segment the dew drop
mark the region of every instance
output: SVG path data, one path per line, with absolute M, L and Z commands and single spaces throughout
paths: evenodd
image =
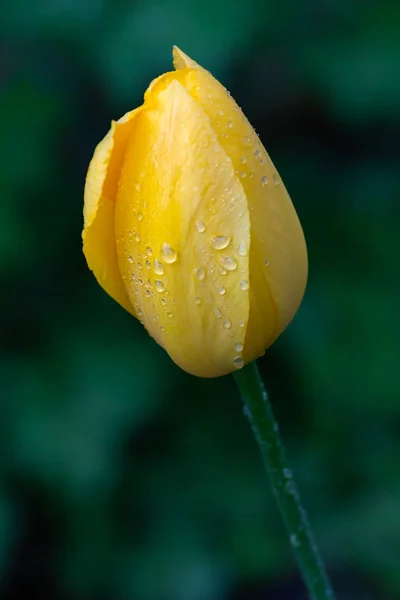
M 241 369 L 244 365 L 244 361 L 242 357 L 240 356 L 238 356 L 234 358 L 233 362 L 233 366 L 237 369 Z
M 199 233 L 203 233 L 206 229 L 206 228 L 203 222 L 199 220 L 197 220 L 196 223 L 196 228 Z
M 202 301 L 201 300 L 199 297 L 195 297 L 194 300 L 195 304 L 199 305 L 199 303 L 200 305 Z
M 170 311 L 167 315 L 169 319 L 170 317 L 170 319 L 173 318 L 173 315 Z
M 177 253 L 169 244 L 165 243 L 163 243 L 162 250 L 161 250 L 163 262 L 170 264 L 174 263 L 177 259 Z
M 128 262 L 131 264 L 135 263 L 134 262 L 134 260 L 132 256 L 128 256 Z
M 267 185 L 268 184 L 268 180 L 266 176 L 262 176 L 261 181 L 263 186 Z
M 156 280 L 155 283 L 155 287 L 158 292 L 163 292 L 165 288 L 163 282 L 159 280 Z
M 234 350 L 237 352 L 242 352 L 243 348 L 243 344 L 238 342 L 234 344 Z
M 152 296 L 151 295 L 151 291 L 148 289 L 145 290 L 145 295 L 148 297 Z
M 265 260 L 265 264 L 264 262 L 265 266 L 269 266 L 270 262 L 269 260 Z
M 152 256 L 153 252 L 151 248 L 149 247 L 147 247 L 146 252 L 148 257 Z
M 211 242 L 213 248 L 217 250 L 221 250 L 226 248 L 229 244 L 231 240 L 231 236 L 227 236 L 221 235 L 219 236 L 213 236 Z
M 146 260 L 146 264 L 145 262 L 146 268 L 150 269 L 151 267 L 151 262 L 148 260 Z
M 249 284 L 247 280 L 242 280 L 239 285 L 240 285 L 240 289 L 243 291 L 245 291 L 249 289 Z
M 217 113 L 218 116 L 223 116 L 223 114 L 224 114 L 222 110 L 218 110 Z
M 130 240 L 131 239 L 133 238 L 133 232 L 131 231 L 130 230 L 128 235 Z
M 246 174 L 243 170 L 240 175 L 242 179 L 246 178 Z
M 138 181 L 134 186 L 137 191 L 140 191 L 141 187 L 140 183 Z
M 138 262 L 137 265 L 137 267 L 140 271 L 142 268 L 142 264 Z
M 229 329 L 231 328 L 231 323 L 229 319 L 227 318 L 225 318 L 223 322 L 223 324 L 224 328 Z
M 240 321 L 239 323 L 239 327 L 243 328 L 245 327 L 245 323 L 244 321 Z
M 164 273 L 164 268 L 162 263 L 157 259 L 156 259 L 154 263 L 154 269 L 155 273 L 159 275 L 163 275 Z
M 165 297 L 162 297 L 160 301 L 162 305 L 166 305 L 167 301 Z
M 197 280 L 202 281 L 205 279 L 205 269 L 201 267 L 194 269 L 194 275 Z
M 260 150 L 255 150 L 254 153 L 256 157 L 256 158 L 260 158 L 261 154 Z
M 225 295 L 226 293 L 226 288 L 224 286 L 218 285 L 217 288 L 219 295 Z
M 277 174 L 275 172 L 273 175 L 273 183 L 276 185 L 280 184 L 279 183 L 279 179 Z
M 233 126 L 233 124 L 230 120 L 227 124 L 228 129 L 229 128 L 232 128 Z
M 228 271 L 225 268 L 221 267 L 219 269 L 219 273 L 222 275 L 226 275 Z
M 239 256 L 243 257 L 247 255 L 247 250 L 246 245 L 244 241 L 241 241 L 238 247 L 238 252 Z
M 224 256 L 220 257 L 220 263 L 226 270 L 230 271 L 234 271 L 237 267 L 237 262 L 235 258 L 228 256 Z
M 240 160 L 240 161 L 242 164 L 246 164 L 246 159 L 243 155 Z
M 222 315 L 220 310 L 216 307 L 215 309 L 214 307 L 214 313 L 215 317 L 219 319 Z
M 137 218 L 140 222 L 143 218 L 143 214 L 140 212 L 138 212 L 137 214 Z
M 137 232 L 135 235 L 135 239 L 137 243 L 138 242 L 140 241 L 140 236 Z

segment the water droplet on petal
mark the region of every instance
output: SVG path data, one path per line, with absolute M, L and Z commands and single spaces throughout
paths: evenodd
M 265 260 L 265 264 L 264 262 L 265 266 L 267 266 L 271 263 L 270 262 L 269 260 Z
M 240 160 L 240 161 L 242 164 L 246 164 L 246 159 L 243 155 Z
M 153 252 L 151 248 L 149 247 L 147 247 L 146 252 L 148 257 L 152 256 Z
M 273 175 L 273 183 L 276 185 L 280 184 L 279 183 L 279 178 L 277 174 L 275 172 Z
M 243 170 L 240 175 L 242 179 L 246 178 L 246 174 Z
M 194 300 L 194 301 L 197 305 L 201 304 L 202 301 L 201 300 L 199 297 L 195 297 Z
M 233 362 L 233 366 L 237 369 L 241 369 L 244 365 L 244 361 L 242 357 L 240 356 L 238 356 L 234 358 Z
M 197 220 L 196 223 L 196 228 L 199 233 L 203 233 L 206 229 L 206 228 L 203 222 L 199 220 Z
M 148 289 L 146 289 L 145 294 L 148 298 L 149 297 L 151 296 L 151 291 Z
M 229 244 L 231 240 L 231 236 L 227 236 L 221 235 L 219 236 L 213 236 L 211 242 L 213 248 L 217 250 L 221 250 L 226 248 Z
M 233 124 L 230 120 L 227 124 L 228 129 L 229 128 L 232 128 L 233 126 Z
M 223 322 L 223 324 L 224 328 L 229 329 L 231 328 L 231 323 L 229 319 L 227 318 L 225 318 Z
M 140 222 L 143 218 L 143 214 L 140 212 L 138 212 L 137 217 L 137 218 Z
M 141 187 L 140 183 L 138 182 L 134 184 L 135 189 L 138 191 L 140 191 Z
M 151 267 L 151 262 L 148 260 L 146 260 L 146 268 L 150 269 Z
M 138 242 L 140 241 L 140 236 L 137 232 L 135 235 L 135 239 L 137 243 Z
M 240 285 L 240 289 L 243 291 L 245 291 L 249 289 L 249 284 L 247 280 L 242 280 L 239 285 Z
M 226 288 L 224 286 L 218 285 L 217 288 L 219 294 L 221 295 L 225 295 L 226 293 Z
M 247 255 L 247 250 L 245 242 L 242 240 L 239 245 L 238 250 L 238 252 L 239 256 L 243 257 Z
M 240 321 L 239 323 L 239 327 L 241 327 L 241 328 L 245 327 L 245 323 L 244 321 Z
M 255 150 L 254 153 L 256 157 L 256 158 L 260 158 L 261 154 L 260 150 Z
M 155 287 L 158 292 L 163 292 L 165 288 L 163 282 L 159 280 L 156 280 L 155 283 Z
M 137 264 L 137 268 L 141 270 L 142 268 L 142 264 L 138 262 Z
M 223 116 L 223 114 L 224 114 L 222 110 L 218 110 L 217 113 L 218 116 Z
M 194 275 L 197 280 L 202 281 L 205 279 L 205 269 L 201 267 L 194 269 Z
M 261 181 L 263 186 L 267 185 L 268 184 L 268 180 L 266 176 L 262 176 Z
M 222 275 L 226 275 L 228 272 L 225 268 L 221 267 L 219 269 L 219 273 Z
M 222 315 L 220 310 L 218 308 L 214 308 L 214 313 L 216 317 L 217 318 L 221 318 Z
M 164 268 L 162 263 L 157 259 L 156 259 L 154 263 L 154 269 L 155 273 L 159 275 L 163 275 L 164 273 Z
M 165 297 L 162 297 L 160 301 L 162 305 L 166 305 L 167 301 Z
M 238 342 L 234 344 L 234 350 L 237 352 L 242 352 L 243 348 L 243 344 Z
M 132 256 L 128 256 L 128 258 L 127 258 L 129 263 L 132 264 L 134 263 L 134 260 Z
M 177 253 L 169 244 L 165 243 L 163 243 L 161 252 L 162 254 L 162 258 L 164 262 L 170 264 L 174 263 L 177 259 Z
M 237 267 L 237 262 L 235 258 L 228 256 L 221 256 L 219 260 L 221 265 L 227 270 L 230 271 L 234 271 Z

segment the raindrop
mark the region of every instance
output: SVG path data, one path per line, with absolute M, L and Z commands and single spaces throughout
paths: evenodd
M 231 323 L 229 319 L 227 318 L 225 318 L 223 323 L 224 327 L 224 328 L 229 329 L 231 328 Z
M 241 369 L 244 365 L 244 361 L 242 357 L 240 356 L 234 357 L 233 364 L 236 369 Z
M 195 297 L 194 300 L 194 301 L 197 305 L 201 304 L 202 301 L 201 300 L 199 297 Z
M 242 280 L 240 283 L 240 289 L 243 291 L 245 291 L 249 289 L 249 284 L 247 280 Z
M 262 176 L 261 181 L 263 186 L 267 185 L 268 184 L 268 180 L 266 176 Z
M 194 275 L 197 280 L 202 281 L 205 279 L 205 269 L 201 267 L 194 269 Z
M 165 288 L 163 282 L 159 280 L 156 280 L 155 283 L 155 287 L 158 292 L 163 292 Z
M 218 308 L 214 308 L 214 314 L 216 317 L 217 318 L 221 318 L 222 315 L 220 310 Z
M 164 262 L 170 264 L 174 263 L 177 259 L 177 253 L 169 244 L 165 243 L 163 243 L 162 250 L 161 249 L 162 257 Z
M 227 236 L 221 235 L 219 236 L 214 236 L 211 241 L 212 247 L 217 250 L 221 250 L 226 248 L 229 244 L 231 240 L 231 236 Z
M 137 268 L 141 270 L 142 268 L 142 264 L 138 262 L 137 264 Z
M 143 218 L 143 215 L 140 211 L 137 215 L 137 218 L 140 222 Z
M 219 294 L 221 295 L 225 295 L 226 293 L 226 288 L 224 286 L 218 285 L 217 288 Z
M 235 342 L 234 348 L 236 352 L 242 352 L 243 348 L 243 344 L 238 342 L 236 344 Z
M 152 256 L 153 252 L 151 248 L 149 247 L 147 247 L 146 252 L 149 257 Z
M 146 268 L 150 269 L 151 267 L 151 262 L 148 260 L 146 260 Z
M 238 248 L 238 252 L 239 256 L 243 257 L 247 255 L 247 250 L 246 245 L 244 241 L 241 241 Z
M 221 267 L 219 269 L 219 273 L 222 275 L 226 275 L 228 271 L 225 268 Z
M 203 222 L 199 220 L 197 220 L 196 223 L 196 228 L 199 233 L 203 233 L 206 229 L 206 228 Z
M 164 268 L 162 263 L 157 259 L 156 259 L 154 263 L 154 269 L 155 273 L 159 275 L 163 275 L 164 273 Z
M 234 271 L 237 267 L 237 262 L 235 258 L 228 256 L 224 256 L 220 257 L 220 263 L 223 267 L 229 271 Z
M 128 262 L 131 264 L 135 263 L 134 262 L 134 260 L 132 256 L 128 256 Z

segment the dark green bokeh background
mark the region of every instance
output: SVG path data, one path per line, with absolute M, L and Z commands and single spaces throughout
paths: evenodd
M 288 454 L 324 556 L 342 599 L 378 600 L 400 598 L 400 326 L 399 307 L 400 275 L 400 6 L 398 1 L 322 1 L 208 0 L 192 3 L 182 0 L 6 0 L 0 10 L 1 143 L 0 180 L 1 359 L 0 450 L 0 597 L 100 600 L 301 600 L 305 595 L 232 380 L 198 380 L 180 371 L 146 334 L 139 324 L 103 293 L 88 270 L 81 252 L 82 194 L 86 169 L 95 145 L 107 131 L 111 120 L 138 105 L 150 80 L 170 68 L 173 42 L 210 70 L 229 88 L 259 133 L 289 189 L 305 230 L 310 260 L 309 286 L 302 307 L 289 329 L 260 362 L 281 427 Z

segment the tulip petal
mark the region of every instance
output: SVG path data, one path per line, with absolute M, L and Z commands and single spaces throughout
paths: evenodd
M 303 233 L 295 210 L 286 189 L 265 149 L 247 119 L 227 91 L 213 76 L 176 48 L 174 54 L 174 63 L 177 69 L 184 69 L 184 77 L 181 81 L 188 93 L 200 104 L 212 123 L 220 144 L 230 159 L 248 199 L 251 223 L 250 298 L 250 315 L 244 353 L 246 362 L 260 354 L 277 338 L 293 317 L 302 299 L 307 277 L 307 252 Z
M 116 247 L 114 225 L 115 202 L 121 165 L 127 145 L 128 139 L 132 131 L 135 120 L 141 109 L 140 108 L 128 113 L 117 122 L 113 122 L 110 130 L 96 148 L 87 173 L 84 197 L 84 212 L 83 249 L 88 265 L 99 283 L 107 293 L 133 315 L 135 314 L 123 283 L 119 269 Z
M 219 142 L 210 120 L 201 107 L 187 92 L 178 79 L 168 76 L 161 86 L 156 85 L 147 93 L 144 107 L 137 120 L 134 139 L 128 145 L 122 168 L 116 204 L 115 226 L 119 263 L 129 297 L 137 314 L 153 337 L 165 348 L 176 363 L 190 373 L 205 377 L 222 375 L 242 366 L 242 355 L 249 312 L 249 264 L 250 222 L 246 196 L 231 160 Z

